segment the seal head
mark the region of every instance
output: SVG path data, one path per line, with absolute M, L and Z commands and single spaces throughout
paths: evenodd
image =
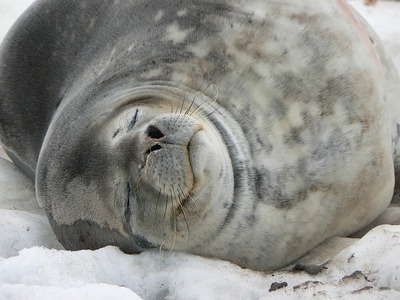
M 92 248 L 113 243 L 118 244 L 123 240 L 123 248 L 127 253 L 160 246 L 182 250 L 186 250 L 204 243 L 204 227 L 192 225 L 225 211 L 214 208 L 230 205 L 233 187 L 233 172 L 227 149 L 219 133 L 211 122 L 196 112 L 194 107 L 185 107 L 181 92 L 175 88 L 169 89 L 164 86 L 150 86 L 131 90 L 117 100 L 104 99 L 105 106 L 99 105 L 90 113 L 85 113 L 85 118 L 76 122 L 78 128 L 65 124 L 68 108 L 64 108 L 63 113 L 54 117 L 57 128 L 50 127 L 38 164 L 37 183 L 38 199 L 48 212 L 54 230 L 70 249 Z M 222 223 L 221 217 L 214 217 L 217 223 Z M 64 143 L 67 135 L 70 142 Z

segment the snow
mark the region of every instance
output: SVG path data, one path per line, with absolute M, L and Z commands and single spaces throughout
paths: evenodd
M 390 299 L 400 299 L 400 280 L 399 276 L 400 264 L 400 226 L 383 225 L 374 229 L 363 238 L 334 256 L 320 275 L 309 275 L 303 272 L 279 271 L 270 274 L 243 269 L 228 262 L 200 257 L 182 253 L 161 253 L 157 250 L 145 252 L 138 255 L 125 255 L 118 248 L 109 246 L 95 251 L 81 251 L 73 252 L 50 249 L 42 247 L 33 247 L 20 251 L 19 255 L 0 261 L 0 295 L 7 297 L 11 295 L 15 299 L 41 299 L 55 295 L 60 299 L 71 299 L 72 295 L 86 299 L 133 299 L 137 296 L 146 299 L 266 299 L 270 297 L 274 299 L 308 299 L 314 295 L 319 295 L 323 299 L 343 297 L 354 299 L 380 299 L 384 297 Z M 287 282 L 287 287 L 269 292 L 272 282 Z M 335 238 L 335 244 L 342 240 Z
M 294 271 L 292 266 L 279 271 L 268 273 L 243 269 L 231 263 L 177 252 L 169 253 L 156 250 L 134 255 L 126 255 L 117 248 L 109 246 L 95 251 L 80 251 L 72 252 L 63 250 L 52 232 L 45 215 L 36 202 L 33 184 L 8 161 L 0 158 L 0 299 L 188 299 L 309 299 L 313 296 L 317 299 L 400 299 L 400 226 L 386 225 L 375 227 L 360 239 L 332 237 L 301 259 L 301 263 L 324 265 L 320 274 L 312 275 L 302 271 Z M 400 25 L 400 3 L 381 1 L 372 6 L 364 6 L 362 0 L 348 1 L 365 16 L 378 33 L 391 52 L 400 70 Z M 33 1 L 28 0 L 0 0 L 0 41 L 17 16 Z M 284 283 L 282 288 L 269 291 L 273 283 Z

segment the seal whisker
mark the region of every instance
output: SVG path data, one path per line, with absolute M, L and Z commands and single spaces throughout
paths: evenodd
M 156 217 L 157 215 L 158 208 L 159 202 L 161 195 L 161 191 L 162 191 L 160 187 L 159 190 L 156 203 L 155 212 L 154 216 Z
M 190 199 L 193 203 L 195 207 L 195 215 L 192 216 L 197 216 L 199 214 L 199 210 L 196 202 L 190 194 L 189 192 L 188 195 L 186 199 L 186 200 Z M 186 183 L 182 183 L 189 189 L 190 189 L 188 185 Z M 188 203 L 191 207 L 192 205 L 190 203 L 190 201 L 185 202 Z
M 178 189 L 181 196 L 181 200 L 179 204 L 180 204 L 180 208 L 183 210 L 185 209 L 184 205 L 187 203 L 189 203 L 188 198 L 191 198 L 191 196 L 189 192 L 186 197 L 184 192 L 181 186 L 182 185 L 178 185 Z M 196 205 L 196 214 L 193 216 L 197 216 L 198 212 L 197 207 Z M 184 218 L 185 216 L 185 220 L 186 219 L 186 215 L 185 214 Z M 189 211 L 188 209 L 187 211 Z
M 179 107 L 181 106 L 177 105 L 176 106 L 174 113 L 175 114 L 177 114 L 179 110 Z
M 168 242 L 168 240 L 164 240 L 160 245 L 159 249 L 160 255 L 164 258 L 168 257 L 169 256 L 171 252 L 168 252 L 165 256 L 163 253 L 163 247 L 166 242 Z
M 197 112 L 199 110 L 201 115 L 205 110 L 207 108 L 213 105 L 218 99 L 219 95 L 219 91 L 218 87 L 214 84 L 211 84 L 210 87 L 214 87 L 216 91 L 215 95 L 210 103 L 208 103 L 207 107 L 204 107 L 205 102 L 206 103 L 203 99 L 203 102 L 195 109 L 189 114 L 191 116 Z M 206 97 L 204 93 L 200 91 L 196 92 L 195 95 L 196 97 L 198 93 L 204 95 L 202 96 Z
M 193 97 L 191 103 L 187 109 L 184 114 L 187 115 L 189 114 L 190 110 L 192 107 L 194 103 L 196 98 L 197 92 L 193 95 Z
M 204 102 L 205 103 L 204 99 L 201 100 L 203 100 L 199 106 L 190 113 L 187 115 L 191 116 L 203 107 Z M 198 94 L 202 94 L 204 97 L 205 95 L 203 92 L 199 91 L 198 90 L 195 94 L 195 98 L 197 95 Z M 199 98 L 201 99 L 200 96 Z
M 219 96 L 219 92 L 218 87 L 214 84 L 212 84 L 211 87 L 215 87 L 216 93 L 213 99 L 207 106 L 207 107 L 202 108 L 202 111 L 201 109 L 200 114 L 203 114 L 205 110 L 213 106 L 217 101 Z M 206 115 L 208 116 L 215 112 L 218 108 L 218 105 L 217 108 L 216 108 L 210 113 Z
M 166 216 L 168 201 L 168 195 L 167 193 L 167 198 L 165 202 L 165 206 L 163 219 L 165 220 Z M 165 184 L 164 182 L 163 187 L 164 193 L 165 191 Z
M 163 172 L 163 170 L 161 167 L 160 172 L 160 173 L 158 177 L 158 186 L 161 186 L 161 180 Z M 160 187 L 159 192 L 158 198 L 157 203 L 159 199 L 163 190 L 165 193 L 165 183 L 163 183 L 163 188 Z M 165 212 L 164 214 L 164 219 L 165 217 Z
M 172 211 L 173 217 L 172 215 L 173 219 L 173 234 L 174 232 L 173 236 L 172 247 L 171 245 L 170 252 L 167 254 L 169 255 L 171 254 L 174 248 L 176 243 L 177 233 L 177 222 L 174 208 Z M 172 201 L 173 203 L 173 200 Z
M 181 188 L 179 184 L 177 188 L 178 190 L 178 195 L 176 192 L 174 187 L 172 187 L 178 203 L 176 210 L 180 210 L 182 213 L 183 214 L 187 229 L 188 233 L 188 243 L 190 240 L 190 230 L 189 226 L 188 219 L 184 210 L 184 208 L 181 201 L 185 199 L 184 193 L 183 193 Z M 177 216 L 177 218 L 179 214 L 178 212 Z
M 182 212 L 183 216 L 184 216 L 184 220 L 186 224 L 186 226 L 188 233 L 188 244 L 190 241 L 191 237 L 190 228 L 187 216 L 186 215 L 185 210 L 183 206 L 180 201 L 178 201 L 179 207 Z
M 195 207 L 195 214 L 192 216 L 198 216 L 199 214 L 199 209 L 196 202 L 190 194 L 188 194 L 188 197 L 191 201 L 186 202 L 192 207 L 193 206 L 189 203 L 192 202 L 193 202 L 193 203 Z
M 162 249 L 165 243 L 169 241 L 168 240 L 164 240 L 161 244 L 159 250 L 160 248 L 160 254 L 164 257 L 168 257 L 172 252 L 174 248 L 176 243 L 177 231 L 177 226 L 175 214 L 174 209 L 172 209 L 172 218 L 173 224 L 172 228 L 173 236 L 172 244 L 167 254 L 165 255 L 162 254 Z M 173 203 L 173 198 L 171 194 L 171 199 Z M 169 198 L 169 195 L 168 196 Z
M 186 94 L 183 90 L 179 90 L 183 93 L 183 95 L 179 111 L 179 115 L 178 112 L 178 106 L 175 112 L 176 115 L 177 113 L 177 115 L 174 122 L 174 126 L 175 126 L 179 118 L 182 114 L 183 108 L 186 98 Z
M 182 101 L 179 114 L 181 115 L 182 113 L 186 98 L 186 94 L 185 91 L 181 90 L 182 94 L 183 94 Z
M 166 255 L 163 255 L 162 252 L 163 249 L 162 249 L 165 243 L 169 241 L 168 240 L 164 240 L 161 244 L 159 248 L 161 256 L 165 258 L 169 256 L 170 256 L 175 246 L 176 242 L 176 238 L 177 232 L 176 234 L 176 229 L 172 232 L 174 232 L 172 244 L 169 250 Z

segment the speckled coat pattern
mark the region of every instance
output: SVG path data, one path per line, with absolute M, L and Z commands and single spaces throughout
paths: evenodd
M 12 29 L 0 48 L 0 137 L 10 155 L 36 182 L 38 200 L 48 213 L 52 227 L 66 248 L 94 248 L 109 244 L 119 245 L 126 252 L 137 252 L 156 247 L 182 251 L 229 260 L 242 266 L 260 270 L 274 269 L 287 264 L 330 236 L 350 234 L 372 221 L 390 202 L 393 193 L 399 133 L 400 87 L 395 68 L 374 32 L 341 0 L 297 1 L 293 0 L 141 1 L 36 1 Z

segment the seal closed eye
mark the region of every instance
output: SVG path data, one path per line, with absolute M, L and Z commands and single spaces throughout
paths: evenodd
M 0 139 L 16 164 L 35 181 L 38 201 L 45 211 L 56 235 L 67 250 L 93 249 L 114 244 L 127 253 L 137 253 L 152 248 L 182 251 L 226 260 L 254 270 L 272 270 L 287 265 L 327 238 L 336 235 L 348 235 L 367 225 L 387 207 L 392 197 L 397 166 L 400 86 L 394 65 L 371 28 L 342 0 L 299 1 L 291 0 L 141 1 L 75 0 L 35 1 L 9 32 L 0 48 Z

